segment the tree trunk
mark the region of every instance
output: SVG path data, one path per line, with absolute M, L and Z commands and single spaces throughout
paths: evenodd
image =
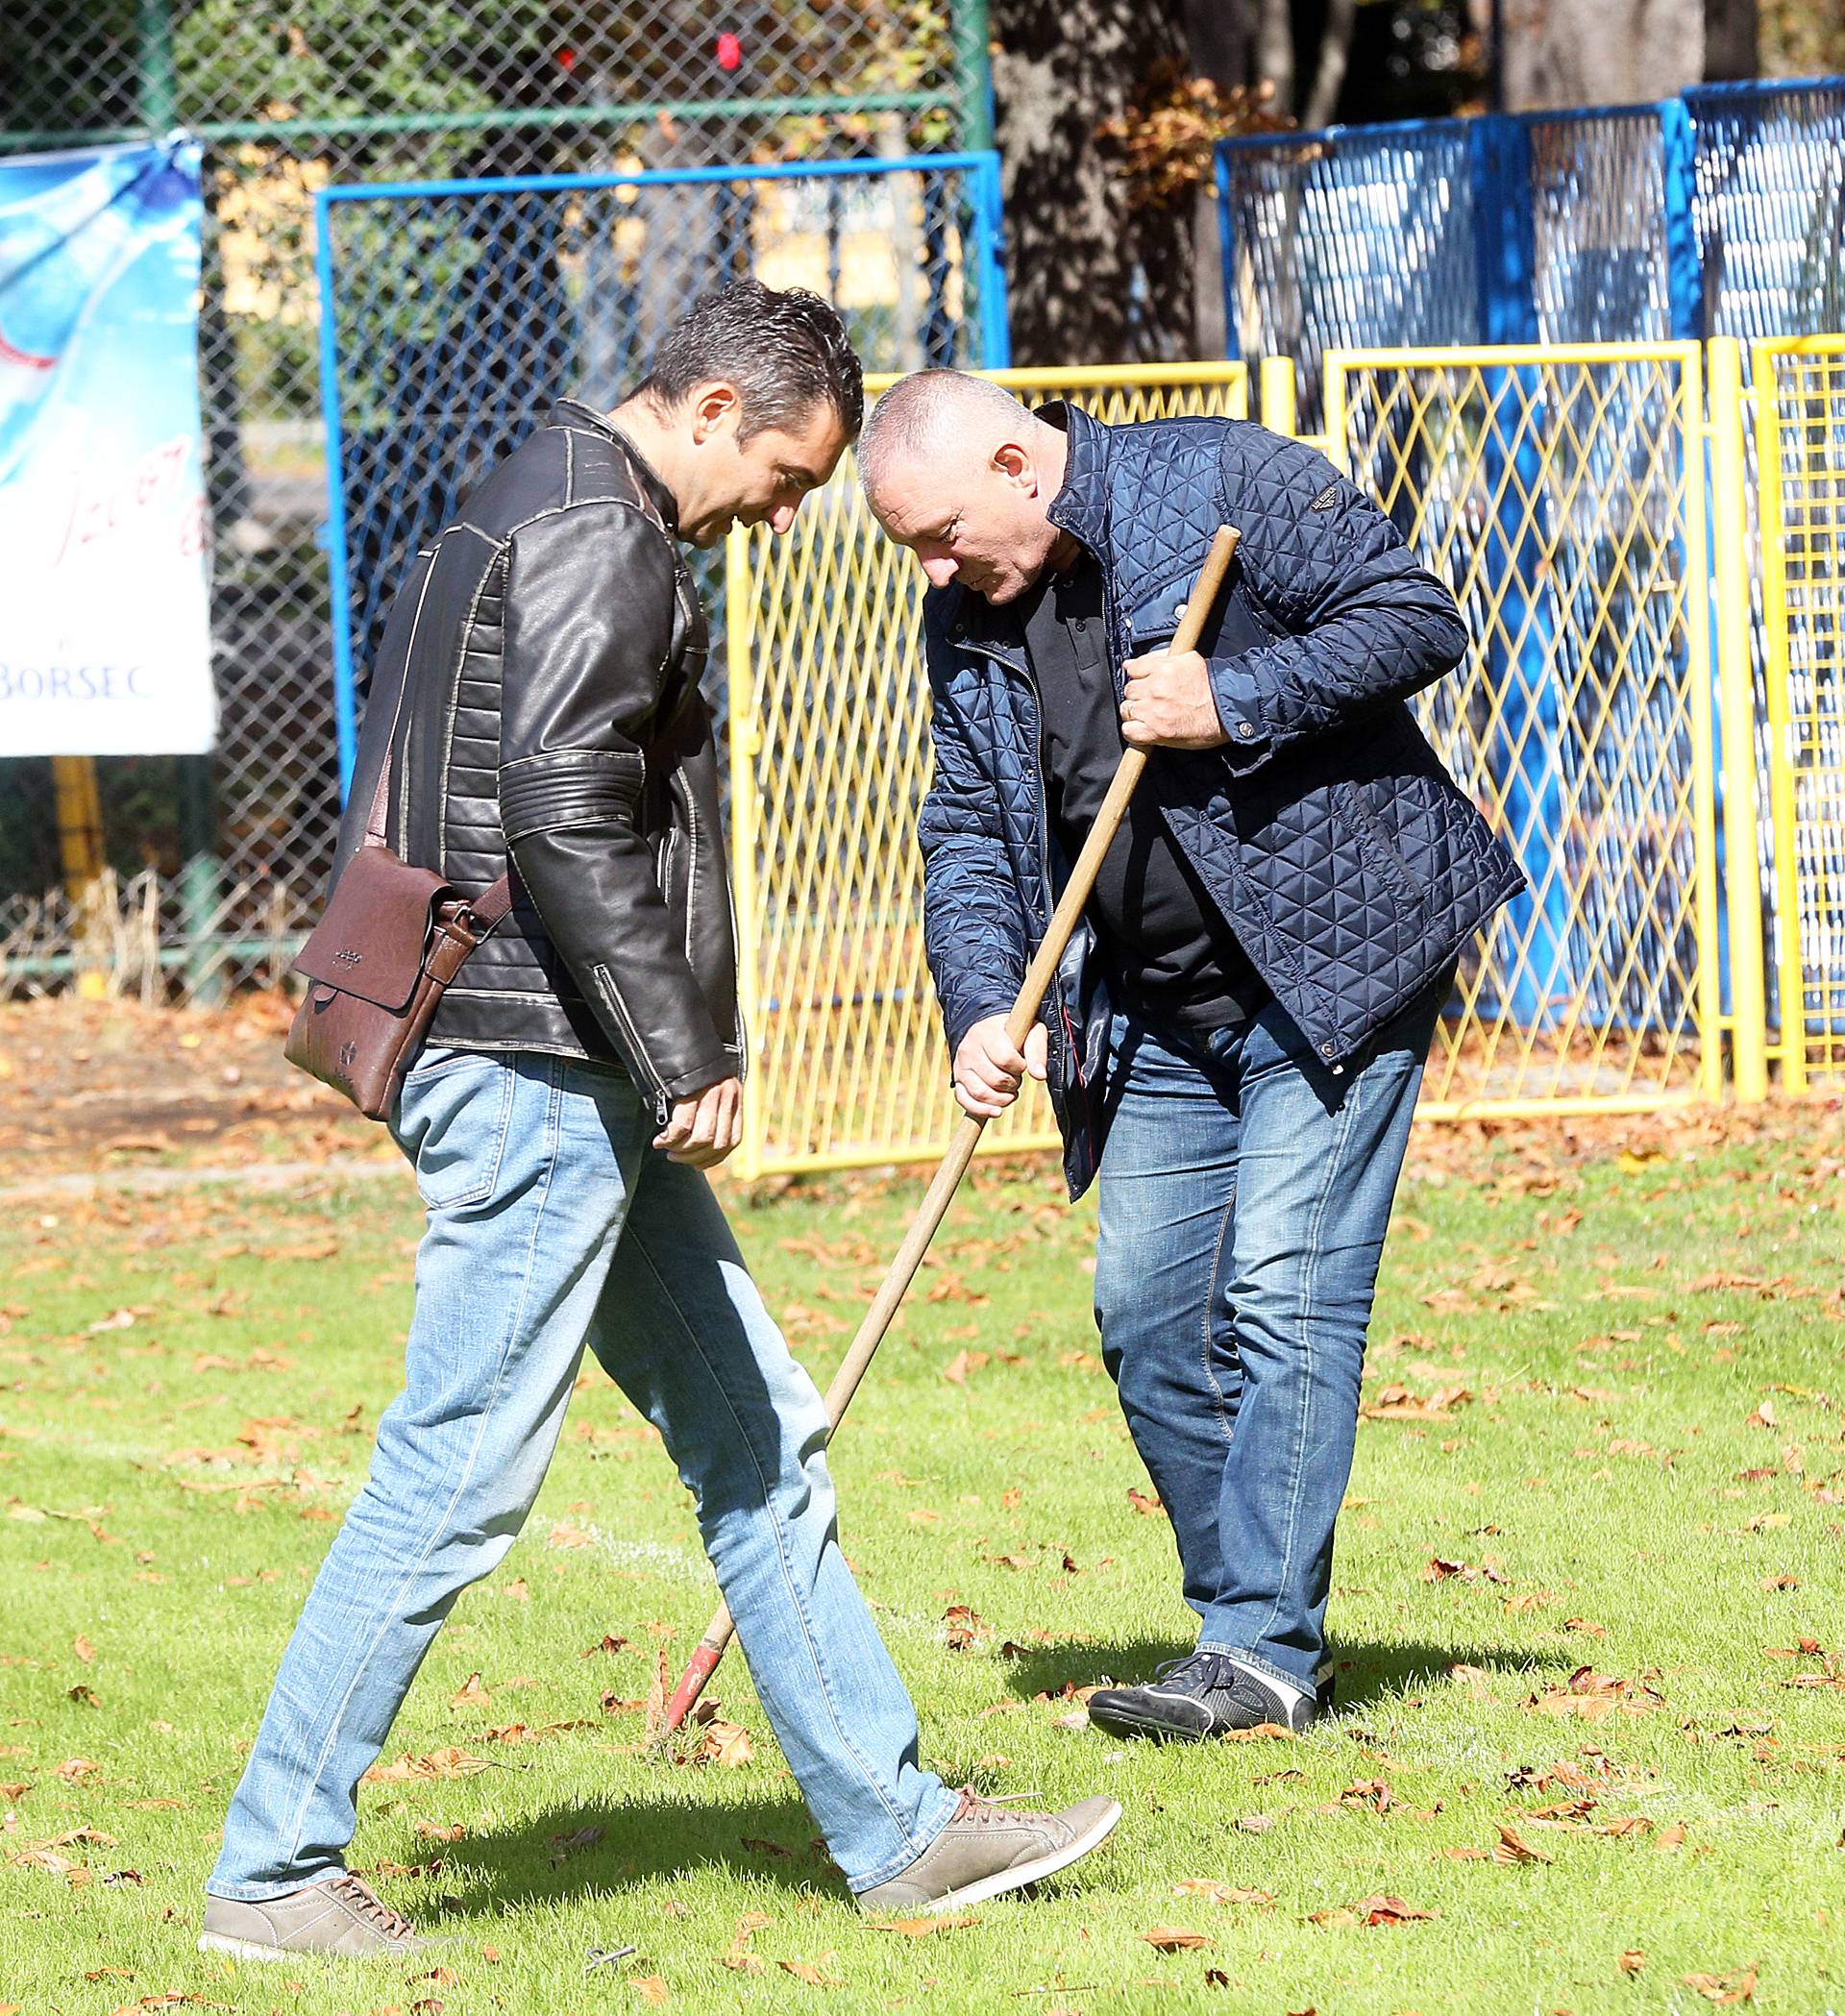
M 1759 26 L 1757 0 L 1703 0 L 1705 41 L 1705 81 L 1723 82 L 1754 79 L 1759 74 Z
M 1189 195 L 1159 207 L 1131 208 L 1127 184 L 1095 133 L 1099 124 L 1131 109 L 1138 91 L 1162 63 L 1185 62 L 1180 7 L 1169 0 L 992 0 L 991 22 L 996 47 L 993 66 L 997 145 L 1003 158 L 1007 278 L 1015 362 L 1027 365 L 1095 364 L 1190 356 L 1194 352 L 1193 204 Z
M 1331 123 L 1335 116 L 1349 60 L 1357 14 L 1357 0 L 1329 0 L 1315 79 L 1301 113 L 1301 126 L 1314 131 Z
M 1515 111 L 1651 101 L 1676 93 L 1705 76 L 1706 0 L 1504 0 L 1506 109 Z

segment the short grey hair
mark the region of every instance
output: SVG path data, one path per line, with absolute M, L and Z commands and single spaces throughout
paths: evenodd
M 874 496 L 898 461 L 934 452 L 955 432 L 984 426 L 997 430 L 1017 428 L 1030 413 L 1011 392 L 989 380 L 947 368 L 923 370 L 900 380 L 877 398 L 866 419 L 856 452 L 859 477 L 868 496 Z

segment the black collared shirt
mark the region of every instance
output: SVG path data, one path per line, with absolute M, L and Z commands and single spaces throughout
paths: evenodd
M 1148 1019 L 1197 1037 L 1246 1020 L 1269 998 L 1267 990 L 1175 841 L 1149 794 L 1137 796 L 1103 863 L 1088 910 L 1112 981 L 1126 1004 Z M 1041 754 L 1050 820 L 1067 860 L 1074 862 L 1123 754 L 1118 699 L 1108 654 L 1101 569 L 1086 552 L 1071 571 L 1044 578 L 1020 603 L 1028 659 L 1043 706 Z

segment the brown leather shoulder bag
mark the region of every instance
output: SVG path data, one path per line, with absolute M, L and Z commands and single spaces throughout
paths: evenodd
M 406 864 L 384 841 L 387 793 L 403 702 L 401 698 L 361 844 L 338 876 L 322 920 L 304 945 L 293 969 L 308 982 L 283 1047 L 286 1059 L 342 1094 L 371 1119 L 387 1118 L 446 990 L 472 952 L 504 918 L 511 906 L 510 879 L 504 875 L 477 899 L 467 898 L 435 873 Z

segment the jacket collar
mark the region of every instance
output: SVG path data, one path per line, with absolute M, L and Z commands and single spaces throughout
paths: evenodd
M 597 433 L 614 444 L 622 452 L 661 518 L 669 534 L 676 538 L 678 528 L 676 498 L 624 430 L 614 426 L 605 414 L 578 400 L 564 398 L 555 403 L 545 424 Z
M 1048 522 L 1072 535 L 1108 566 L 1106 475 L 1109 449 L 1106 428 L 1074 405 L 1053 400 L 1034 408 L 1037 417 L 1066 433 L 1069 443 L 1063 483 L 1047 509 Z M 983 646 L 1020 646 L 1022 642 L 1022 626 L 1010 605 L 996 608 L 983 597 L 957 586 L 947 612 L 953 631 Z
M 1105 562 L 1107 555 L 1108 514 L 1106 479 L 1109 455 L 1108 430 L 1076 406 L 1062 401 L 1047 403 L 1037 409 L 1037 418 L 1065 430 L 1069 444 L 1063 482 L 1047 512 L 1050 523 L 1073 535 Z

